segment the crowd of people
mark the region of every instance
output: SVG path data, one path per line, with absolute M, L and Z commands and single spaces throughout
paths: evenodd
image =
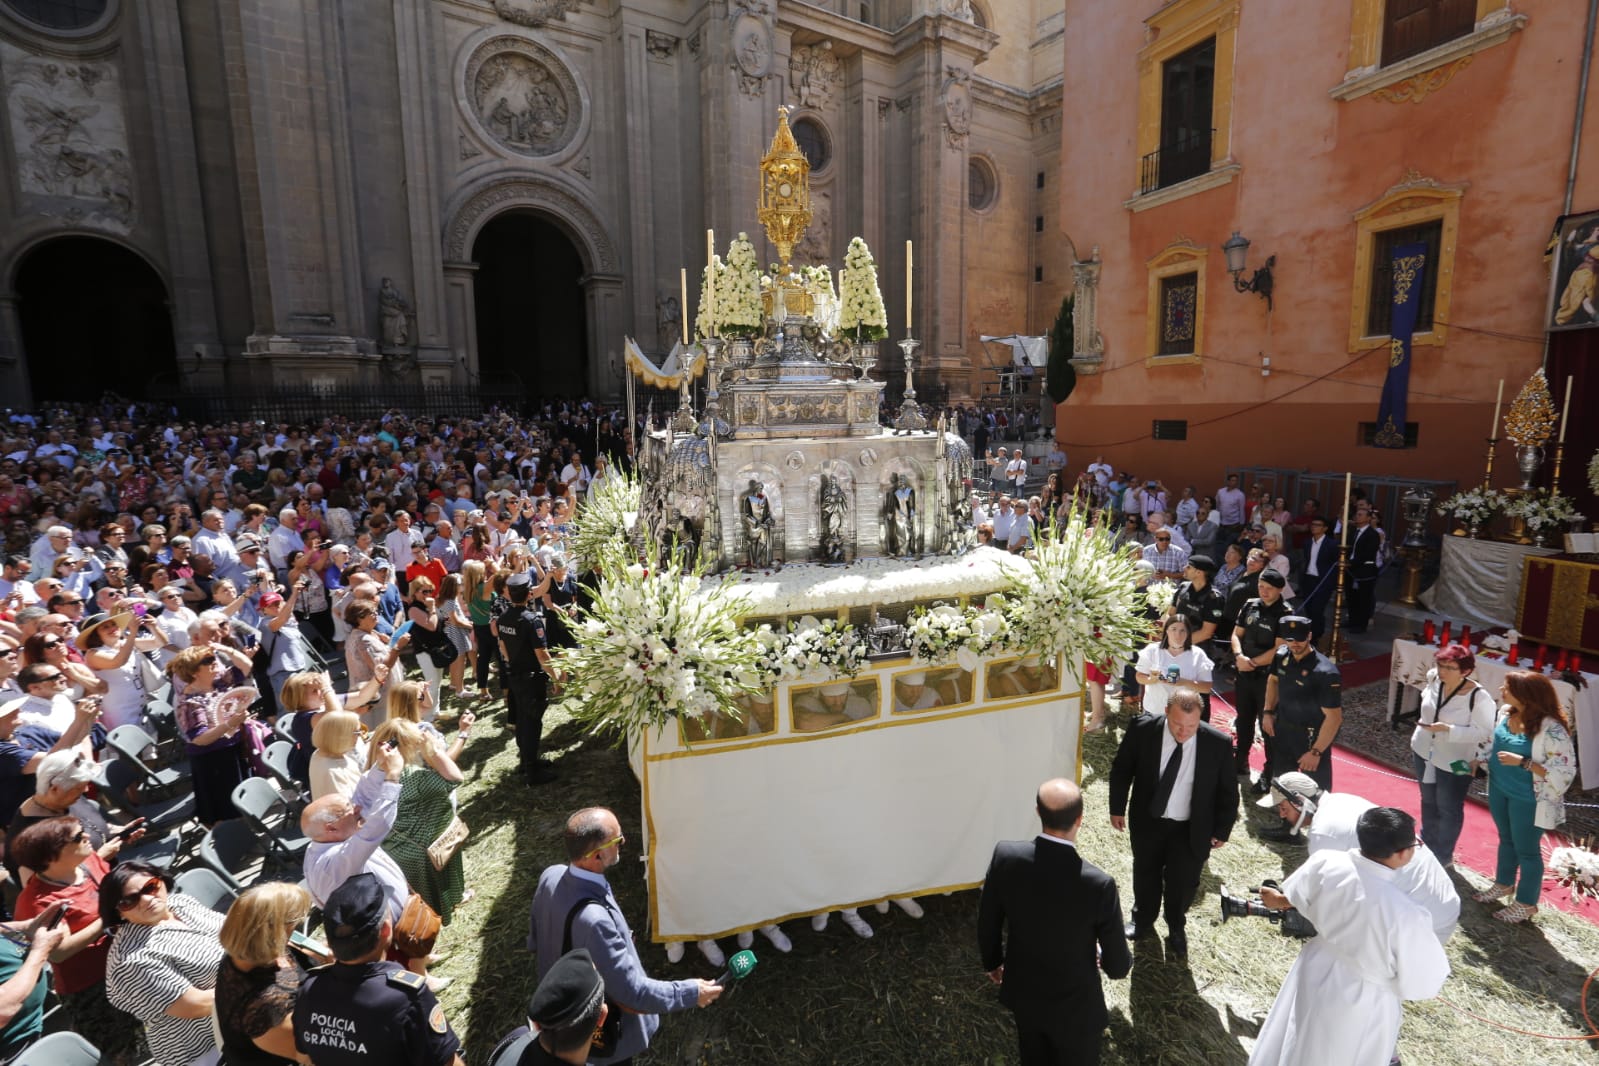
M 557 775 L 540 753 L 543 711 L 563 680 L 559 661 L 584 591 L 565 559 L 574 515 L 615 464 L 632 465 L 632 434 L 620 409 L 555 402 L 528 417 L 326 419 L 314 425 L 194 424 L 159 411 L 103 407 L 10 415 L 0 456 L 0 507 L 7 521 L 0 585 L 0 813 L 7 875 L 20 893 L 0 939 L 0 1055 L 12 1056 L 40 1033 L 48 981 L 72 1024 L 115 1063 L 357 1063 L 379 1054 L 438 1064 L 461 1062 L 429 968 L 459 908 L 471 901 L 460 849 L 470 830 L 457 811 L 460 762 L 478 717 L 503 696 L 516 741 L 518 780 L 538 789 Z M 974 443 L 973 525 L 980 541 L 1026 552 L 1073 499 L 1088 503 L 1148 584 L 1172 583 L 1170 607 L 1148 603 L 1152 639 L 1123 662 L 1086 663 L 1094 729 L 1104 726 L 1112 696 L 1145 713 L 1126 732 L 1111 775 L 1111 824 L 1132 834 L 1135 906 L 1124 929 L 1114 881 L 1074 855 L 1082 796 L 1072 782 L 1048 782 L 1037 799 L 1046 844 L 997 850 L 981 906 L 981 956 L 1017 1019 L 1025 1062 L 1055 1061 L 1052 1050 L 1104 1028 L 1093 960 L 1046 958 L 1042 944 L 1098 945 L 1104 975 L 1126 974 L 1126 937 L 1145 937 L 1163 912 L 1174 954 L 1186 954 L 1185 919 L 1207 856 L 1231 834 L 1243 785 L 1283 817 L 1261 835 L 1290 842 L 1334 832 L 1331 745 L 1342 721 L 1337 667 L 1317 651 L 1337 570 L 1337 532 L 1314 499 L 1295 507 L 1230 475 L 1212 496 L 1115 471 L 1098 457 L 1073 481 L 1058 442 L 1041 466 L 1012 443 L 1040 434 L 1035 417 L 952 407 L 944 419 Z M 510 1035 L 496 1062 L 623 1061 L 647 1047 L 660 1013 L 714 1003 L 719 984 L 649 977 L 605 877 L 626 842 L 613 812 L 587 807 L 565 824 L 566 862 L 544 871 L 529 920 L 541 983 L 527 1013 L 535 1028 Z M 1485 766 L 1502 845 L 1487 902 L 1516 895 L 1500 917 L 1523 922 L 1537 910 L 1540 830 L 1555 824 L 1573 760 L 1564 719 L 1542 675 L 1513 675 L 1497 698 L 1472 683 L 1470 650 L 1442 649 L 1413 743 L 1422 802 L 1421 838 L 1433 867 L 1449 871 L 1470 772 Z M 222 915 L 175 890 L 151 825 L 110 823 L 92 791 L 104 785 L 109 732 L 128 725 L 157 729 L 163 704 L 192 782 L 195 818 L 207 828 L 236 816 L 232 795 L 249 777 L 270 775 L 262 754 L 273 733 L 293 738 L 288 772 L 305 790 L 303 883 L 251 886 Z M 1339 867 L 1289 879 L 1274 901 L 1310 912 L 1376 867 L 1414 872 L 1402 820 L 1340 814 Z M 1387 541 L 1373 507 L 1351 500 L 1349 628 L 1369 626 Z M 1211 696 L 1227 678 L 1238 713 L 1232 737 L 1209 724 Z M 1041 910 L 1029 893 L 1036 873 L 1076 904 Z M 323 942 L 299 933 L 313 906 L 323 910 Z M 1272 1039 L 1302 1055 L 1302 1039 L 1269 1022 Z M 1268 770 L 1249 774 L 1258 726 Z M 1446 909 L 1445 894 L 1431 876 L 1419 892 Z M 591 1060 L 589 1038 L 610 1031 L 606 1054 Z M 871 927 L 851 908 L 843 921 L 863 937 Z M 1076 989 L 1062 1001 L 1036 992 L 1048 984 Z M 787 951 L 781 929 L 758 930 Z

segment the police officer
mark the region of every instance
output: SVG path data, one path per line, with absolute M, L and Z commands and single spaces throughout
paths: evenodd
M 1174 613 L 1183 615 L 1188 621 L 1192 645 L 1199 647 L 1216 635 L 1217 629 L 1223 620 L 1225 612 L 1225 597 L 1210 583 L 1217 569 L 1214 559 L 1202 554 L 1190 556 L 1184 571 L 1185 583 L 1180 586 L 1173 599 L 1172 608 Z
M 1278 634 L 1279 621 L 1288 614 L 1288 605 L 1283 595 L 1285 580 L 1277 570 L 1265 570 L 1259 576 L 1258 598 L 1248 599 L 1238 613 L 1230 640 L 1234 663 L 1238 673 L 1235 689 L 1236 720 L 1235 771 L 1241 778 L 1249 775 L 1249 754 L 1254 738 L 1256 721 L 1264 705 L 1269 670 L 1276 652 L 1285 642 Z M 1256 794 L 1263 795 L 1270 788 L 1273 742 L 1269 736 L 1264 738 L 1266 753 L 1264 770 L 1254 788 Z
M 560 1063 L 583 1064 L 587 1062 L 595 1033 L 605 1022 L 608 1012 L 604 984 L 587 949 L 576 949 L 561 957 L 538 984 L 527 1006 L 527 1026 L 516 1029 L 503 1040 L 489 1057 L 489 1066 L 553 1066 Z
M 549 766 L 538 762 L 542 723 L 547 704 L 551 664 L 543 618 L 531 602 L 532 580 L 527 572 L 512 575 L 505 583 L 509 604 L 496 623 L 508 691 L 508 706 L 515 725 L 515 736 L 519 757 L 519 770 L 530 784 L 548 783 L 558 776 Z
M 1312 646 L 1312 619 L 1299 615 L 1288 615 L 1279 622 L 1278 634 L 1286 640 L 1286 646 L 1277 650 L 1269 674 L 1262 715 L 1262 730 L 1273 739 L 1272 777 L 1296 770 L 1309 774 L 1325 791 L 1332 789 L 1331 745 L 1341 725 L 1341 679 L 1337 666 Z
M 313 970 L 303 983 L 292 1014 L 296 1048 L 316 1066 L 464 1066 L 459 1043 L 426 979 L 384 959 L 394 931 L 382 885 L 370 872 L 350 877 L 330 895 L 323 913 L 327 939 L 336 963 Z

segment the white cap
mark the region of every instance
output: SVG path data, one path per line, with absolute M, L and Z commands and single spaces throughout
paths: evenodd
M 1322 793 L 1321 787 L 1311 776 L 1299 771 L 1293 771 L 1278 776 L 1272 783 L 1271 791 L 1256 804 L 1264 808 L 1272 808 L 1285 801 L 1292 802 L 1296 799 L 1311 802 L 1310 813 L 1314 813 L 1314 802 Z
M 924 685 L 926 681 L 926 676 L 925 672 L 918 671 L 902 675 L 899 682 L 906 685 Z
M 822 685 L 820 690 L 823 696 L 834 696 L 845 695 L 850 691 L 850 686 L 848 682 L 834 682 Z

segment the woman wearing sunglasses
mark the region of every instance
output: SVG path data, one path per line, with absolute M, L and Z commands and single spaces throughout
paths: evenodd
M 248 713 L 248 702 L 241 700 L 226 701 L 218 686 L 219 677 L 227 668 L 212 645 L 187 648 L 177 654 L 168 668 L 180 693 L 175 709 L 177 724 L 184 737 L 191 766 L 197 819 L 208 828 L 221 820 L 236 816 L 231 803 L 232 791 L 248 776 L 241 735 Z
M 63 692 L 74 703 L 88 695 L 104 695 L 110 686 L 83 663 L 73 661 L 69 656 L 69 644 L 64 636 L 46 631 L 40 631 L 27 639 L 23 646 L 23 666 L 42 662 L 61 670 L 68 680 L 68 686 Z
M 59 903 L 65 906 L 63 923 L 69 933 L 50 955 L 56 989 L 73 1030 L 92 1038 L 107 1062 L 134 1064 L 147 1057 L 137 1020 L 108 1003 L 106 991 L 106 963 L 111 940 L 100 917 L 99 890 L 123 841 L 112 838 L 96 850 L 87 828 L 74 816 L 48 818 L 28 826 L 10 840 L 10 853 L 19 865 L 35 872 L 18 899 L 15 911 L 17 919 L 31 919 Z
M 110 871 L 99 884 L 99 914 L 104 927 L 112 930 L 112 942 L 106 962 L 106 993 L 110 1004 L 142 1020 L 153 1060 L 161 1066 L 211 1066 L 220 1058 L 210 1024 L 219 964 L 225 956 L 219 938 L 223 917 L 187 896 L 171 896 L 171 880 L 155 866 L 129 861 Z

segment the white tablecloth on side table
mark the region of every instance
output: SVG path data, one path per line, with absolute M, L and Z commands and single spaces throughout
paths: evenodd
M 1582 788 L 1599 788 L 1599 675 L 1583 673 L 1588 686 L 1580 689 L 1551 676 L 1557 696 L 1574 726 Z M 1388 698 L 1388 715 L 1391 723 L 1401 714 L 1414 713 L 1419 706 L 1421 689 L 1434 662 L 1437 646 L 1400 639 L 1393 643 Z M 1505 675 L 1515 668 L 1502 660 L 1486 658 L 1478 652 L 1472 677 L 1497 699 Z M 1531 660 L 1523 657 L 1519 669 L 1531 669 Z
M 1475 626 L 1495 625 L 1509 627 L 1516 625 L 1524 561 L 1528 555 L 1545 556 L 1559 554 L 1555 549 L 1453 536 L 1443 537 L 1438 580 L 1420 595 L 1421 604 L 1447 618 L 1466 621 Z

